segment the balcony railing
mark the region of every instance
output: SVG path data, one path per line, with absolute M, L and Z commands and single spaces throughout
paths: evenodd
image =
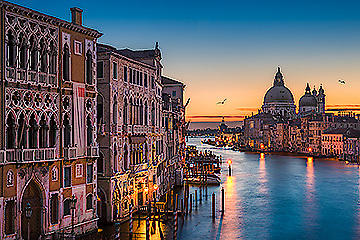
M 75 147 L 65 147 L 64 150 L 64 158 L 68 160 L 73 159 L 75 159 L 77 156 L 77 148 Z
M 91 147 L 87 147 L 87 156 L 92 157 L 99 157 L 99 150 L 98 146 L 89 146 Z
M 39 161 L 48 161 L 55 160 L 56 158 L 56 148 L 44 148 L 40 149 L 10 149 L 6 150 L 1 154 L 0 152 L 0 157 L 3 156 L 4 162 L 18 162 Z

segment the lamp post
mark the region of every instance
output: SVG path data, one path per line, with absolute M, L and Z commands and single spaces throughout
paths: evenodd
M 30 204 L 28 201 L 25 208 L 25 216 L 27 219 L 27 239 L 30 240 L 30 221 L 32 213 L 32 209 Z
M 77 200 L 75 196 L 76 195 L 72 195 L 72 199 L 71 197 L 70 201 L 72 213 L 72 217 L 71 220 L 72 224 L 72 228 L 71 232 L 73 236 L 74 234 L 74 216 L 76 205 Z
M 232 160 L 230 159 L 228 160 L 228 164 L 229 170 L 228 168 L 229 172 L 229 176 L 231 176 L 231 168 Z

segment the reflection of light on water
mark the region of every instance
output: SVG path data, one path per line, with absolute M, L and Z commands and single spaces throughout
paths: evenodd
M 305 209 L 306 217 L 306 224 L 309 229 L 313 229 L 314 226 L 316 222 L 315 218 L 317 209 L 314 196 L 315 194 L 315 189 L 314 185 L 315 185 L 314 164 L 314 160 L 312 156 L 307 158 L 306 167 L 306 196 L 306 204 L 304 205 Z
M 266 176 L 266 171 L 265 154 L 263 153 L 260 154 L 259 169 L 259 175 L 260 187 L 259 192 L 263 194 L 265 194 L 267 193 L 267 189 L 266 185 L 267 181 Z

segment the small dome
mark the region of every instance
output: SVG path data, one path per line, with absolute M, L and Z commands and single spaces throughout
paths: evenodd
M 317 100 L 314 95 L 311 94 L 309 84 L 307 84 L 306 91 L 305 90 L 305 95 L 302 96 L 299 101 L 299 107 L 317 107 Z
M 264 104 L 269 103 L 283 102 L 286 103 L 294 103 L 294 99 L 292 94 L 290 90 L 287 87 L 283 86 L 274 86 L 270 88 L 265 95 L 264 100 Z

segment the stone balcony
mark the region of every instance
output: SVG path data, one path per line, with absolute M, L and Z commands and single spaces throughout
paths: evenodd
M 11 82 L 17 82 L 28 83 L 39 84 L 45 86 L 51 85 L 52 86 L 56 86 L 58 85 L 57 80 L 57 74 L 53 74 L 40 72 L 31 70 L 21 69 L 22 68 L 7 67 L 6 70 L 6 79 Z
M 69 160 L 77 158 L 77 148 L 75 147 L 65 147 L 64 150 L 64 158 L 67 160 Z
M 3 163 L 17 162 L 19 163 L 24 162 L 45 161 L 52 161 L 57 159 L 56 156 L 56 148 L 42 148 L 40 149 L 15 149 L 1 150 L 0 155 L 0 160 L 1 158 Z

